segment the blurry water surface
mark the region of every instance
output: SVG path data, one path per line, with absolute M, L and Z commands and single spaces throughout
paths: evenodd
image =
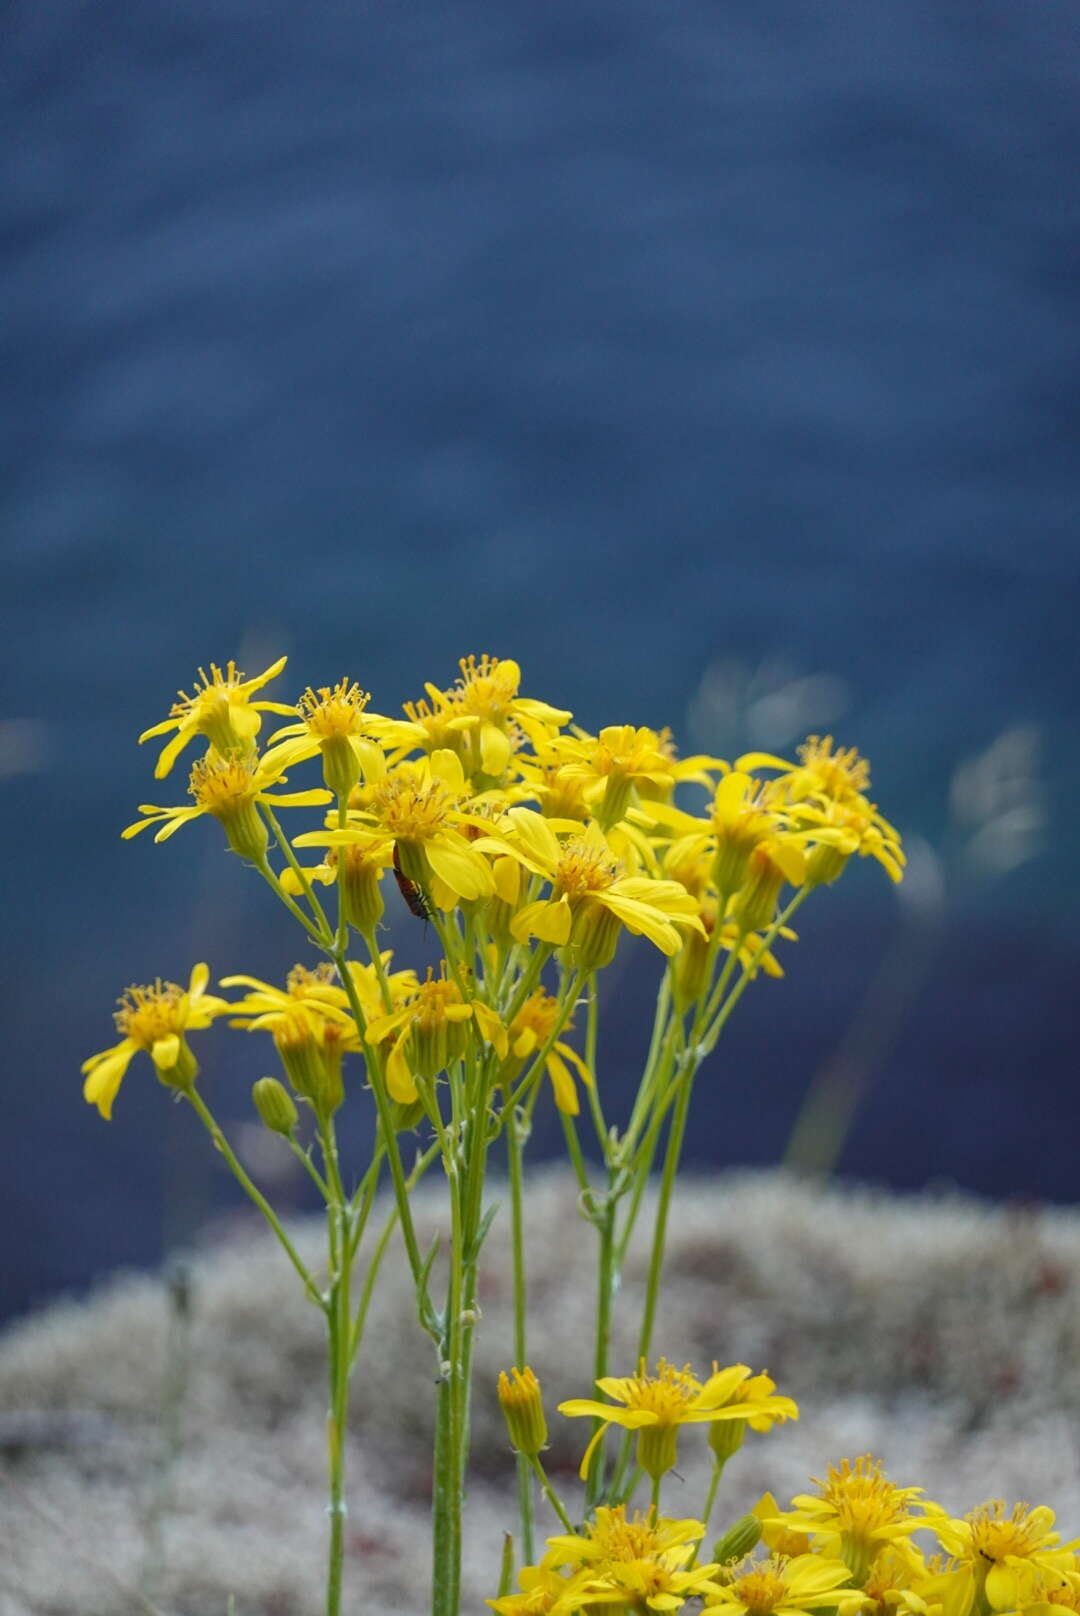
M 788 981 L 749 1002 L 700 1108 L 699 1161 L 776 1160 L 813 1073 L 859 1070 L 869 1086 L 842 1167 L 904 1186 L 946 1176 L 991 1194 L 1074 1196 L 1076 923 L 1076 540 L 1080 67 L 1075 6 L 844 0 L 825 5 L 583 0 L 574 7 L 360 3 L 285 9 L 255 0 L 190 0 L 182 7 L 20 0 L 4 23 L 3 484 L 5 714 L 0 734 L 10 947 L 7 975 L 8 1308 L 188 1235 L 228 1189 L 145 1072 L 133 1071 L 109 1128 L 78 1099 L 77 1062 L 110 1041 L 109 1005 L 128 980 L 185 975 L 193 959 L 280 976 L 298 945 L 201 824 L 163 848 L 115 840 L 139 800 L 182 800 L 184 773 L 158 788 L 133 735 L 158 718 L 201 661 L 293 655 L 284 696 L 349 670 L 390 710 L 472 649 L 520 656 L 530 691 L 574 708 L 581 722 L 672 722 L 688 747 L 790 746 L 805 729 L 834 727 L 873 755 L 878 800 L 923 851 L 903 911 L 867 869 L 808 916 Z M 637 1036 L 646 959 L 629 951 L 611 983 L 614 1073 Z M 228 1072 L 207 1070 L 225 1114 L 240 1117 L 267 1051 L 245 1046 Z

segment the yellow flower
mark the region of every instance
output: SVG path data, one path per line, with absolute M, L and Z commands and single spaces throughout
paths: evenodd
M 465 805 L 466 784 L 460 761 L 453 752 L 437 751 L 423 764 L 400 764 L 366 792 L 366 807 L 350 811 L 348 826 L 296 837 L 295 846 L 336 846 L 390 842 L 397 850 L 401 874 L 427 892 L 437 882 L 442 885 L 435 893 L 437 901 L 448 896 L 447 908 L 459 899 L 490 897 L 496 889 L 490 863 L 462 832 L 471 824 L 490 829 L 490 820 Z
M 584 1534 L 548 1538 L 549 1555 L 545 1557 L 552 1566 L 571 1565 L 580 1568 L 579 1608 L 591 1611 L 594 1605 L 616 1604 L 620 1612 L 669 1611 L 680 1609 L 687 1599 L 721 1591 L 713 1577 L 719 1568 L 714 1563 L 684 1570 L 705 1530 L 703 1523 L 690 1519 L 676 1520 L 638 1514 L 627 1520 L 625 1505 L 612 1508 L 600 1506 L 593 1521 L 586 1524 Z
M 193 696 L 180 691 L 168 719 L 144 731 L 139 737 L 139 743 L 175 730 L 176 734 L 163 750 L 155 767 L 155 778 L 162 778 L 168 774 L 181 751 L 197 735 L 203 735 L 221 756 L 250 749 L 259 730 L 263 710 L 287 715 L 295 710 L 280 703 L 251 700 L 252 695 L 276 677 L 284 668 L 287 658 L 281 657 L 261 674 L 248 681 L 231 660 L 224 671 L 212 662 L 209 677 L 201 667 Z
M 283 727 L 271 735 L 263 762 L 283 773 L 295 765 L 322 753 L 325 784 L 339 797 L 346 797 L 362 772 L 376 779 L 385 773 L 385 762 L 382 751 L 371 738 L 388 721 L 365 711 L 371 697 L 345 677 L 333 687 L 308 688 L 300 698 L 294 711 L 299 712 L 300 722 Z
M 850 801 L 866 793 L 870 787 L 869 764 L 854 747 L 834 749 L 833 737 L 811 735 L 797 750 L 800 761 L 797 765 L 765 752 L 748 753 L 736 760 L 735 768 L 744 771 L 764 768 L 781 770 L 783 783 L 792 800 L 800 801 L 814 796 L 840 801 Z
M 343 1022 L 350 1021 L 347 995 L 337 978 L 336 967 L 327 961 L 310 968 L 298 963 L 288 972 L 285 990 L 250 975 L 236 974 L 220 979 L 220 987 L 244 986 L 251 990 L 244 998 L 230 1005 L 235 1025 L 250 1026 L 259 1018 L 269 1013 L 294 1010 L 298 1005 Z
M 719 782 L 705 823 L 664 802 L 644 804 L 638 816 L 674 830 L 677 838 L 670 856 L 676 868 L 696 874 L 694 866 L 706 856 L 710 861 L 709 879 L 727 909 L 728 901 L 750 880 L 752 885 L 767 864 L 771 878 L 799 885 L 805 880 L 806 845 L 813 833 L 807 829 L 793 830 L 778 786 L 758 782 L 744 772 L 735 769 Z M 756 867 L 752 869 L 753 855 L 759 855 Z
M 951 1578 L 947 1572 L 940 1591 L 946 1616 L 968 1616 L 968 1612 L 1002 1611 L 1016 1606 L 1020 1586 L 1033 1570 L 1051 1572 L 1074 1571 L 1076 1540 L 1062 1545 L 1059 1531 L 1055 1531 L 1055 1513 L 1047 1507 L 1017 1503 L 1009 1512 L 1001 1500 L 990 1501 L 957 1520 L 934 1508 L 923 1523 L 932 1527 L 944 1549 L 957 1563 Z
M 768 768 L 782 771 L 775 784 L 792 809 L 793 820 L 812 829 L 818 846 L 809 878 L 816 884 L 836 879 L 852 852 L 876 858 L 895 882 L 902 878 L 904 860 L 898 832 L 866 797 L 870 787 L 870 767 L 855 748 L 836 748 L 832 736 L 811 736 L 798 750 L 798 765 L 766 753 L 750 753 L 737 760 L 736 769 Z
M 715 1422 L 710 1427 L 709 1444 L 718 1461 L 725 1464 L 742 1445 L 747 1427 L 757 1433 L 765 1433 L 788 1417 L 787 1399 L 772 1399 L 776 1389 L 774 1380 L 766 1373 L 761 1373 L 731 1387 L 731 1396 L 741 1402 L 762 1403 L 766 1410 L 744 1419 Z M 714 1374 L 720 1373 L 718 1364 L 714 1360 L 713 1367 Z M 769 1407 L 770 1399 L 777 1407 Z
M 383 876 L 392 863 L 393 843 L 388 837 L 380 841 L 347 844 L 341 847 L 330 847 L 321 864 L 302 868 L 306 881 L 327 885 L 339 885 L 339 861 L 343 856 L 345 864 L 344 878 L 339 887 L 343 897 L 347 922 L 364 937 L 372 936 L 386 909 L 379 886 Z M 287 864 L 280 872 L 280 882 L 285 891 L 295 897 L 303 891 L 300 875 Z
M 722 760 L 700 757 L 679 761 L 668 731 L 660 733 L 646 727 L 618 725 L 604 728 L 596 738 L 583 732 L 570 736 L 560 736 L 552 741 L 550 751 L 560 762 L 559 777 L 579 784 L 583 799 L 606 830 L 623 818 L 632 801 L 635 788 L 641 796 L 668 799 L 678 781 L 693 781 L 710 786 L 711 780 L 706 768 L 727 769 Z
M 380 982 L 374 965 L 349 960 L 348 968 L 366 1023 L 370 1024 L 375 1018 L 386 1013 Z M 414 969 L 408 968 L 395 971 L 388 970 L 394 954 L 391 950 L 384 950 L 380 957 L 384 970 L 393 1010 L 399 1009 L 417 995 L 420 985 Z
M 501 1082 L 508 1085 L 518 1076 L 525 1062 L 539 1049 L 545 1045 L 558 1018 L 559 1000 L 541 988 L 536 990 L 524 1003 L 511 1022 L 509 1028 L 509 1050 L 500 1075 Z M 593 1082 L 592 1074 L 583 1059 L 564 1041 L 556 1039 L 545 1060 L 545 1068 L 552 1084 L 557 1108 L 566 1115 L 577 1116 L 580 1108 L 574 1079 L 566 1064 L 568 1060 L 585 1084 L 591 1087 Z
M 624 875 L 598 826 L 589 824 L 584 833 L 560 844 L 550 821 L 530 809 L 514 808 L 507 810 L 505 835 L 480 839 L 476 847 L 517 859 L 527 869 L 551 883 L 551 898 L 536 901 L 519 911 L 511 925 L 512 934 L 522 943 L 532 935 L 559 946 L 568 946 L 571 957 L 583 970 L 596 970 L 609 962 L 617 944 L 619 927 L 644 935 L 668 956 L 676 954 L 681 942 L 678 926 L 702 930 L 696 902 L 679 883 Z
M 160 843 L 172 835 L 183 825 L 209 812 L 221 822 L 231 847 L 242 856 L 257 861 L 265 852 L 269 834 L 255 806 L 262 801 L 273 806 L 323 805 L 331 800 L 330 792 L 322 789 L 274 795 L 271 789 L 281 781 L 278 772 L 250 756 L 221 757 L 212 752 L 192 767 L 188 792 L 195 800 L 195 806 L 160 807 L 146 804 L 138 805 L 144 817 L 121 832 L 124 839 L 132 838 L 153 823 L 159 827 L 153 840 Z
M 341 1069 L 343 1054 L 361 1049 L 359 1032 L 348 1008 L 348 996 L 335 978 L 335 967 L 327 962 L 310 969 L 298 964 L 289 973 L 284 991 L 253 977 L 238 975 L 221 979 L 221 986 L 247 985 L 253 991 L 229 1007 L 234 1015 L 230 1025 L 246 1027 L 249 1031 L 270 1031 L 285 1071 L 296 1092 L 324 1111 L 335 1110 L 344 1097 Z
M 522 673 L 516 661 L 483 655 L 478 659 L 472 655 L 459 661 L 461 673 L 454 686 L 444 691 L 428 682 L 425 686 L 430 703 L 406 704 L 407 721 L 389 721 L 382 738 L 386 746 L 407 750 L 418 748 L 430 753 L 446 747 L 458 755 L 467 776 L 498 779 L 510 763 L 518 733 L 523 732 L 536 742 L 570 720 L 571 713 L 518 694 Z
M 761 1523 L 761 1540 L 774 1556 L 792 1558 L 810 1552 L 810 1537 L 804 1532 L 792 1531 L 785 1526 L 776 1500 L 773 1494 L 767 1491 L 751 1511 Z
M 583 1480 L 587 1477 L 593 1451 L 611 1424 L 638 1431 L 638 1462 L 654 1480 L 675 1466 L 678 1430 L 684 1424 L 746 1419 L 761 1416 L 798 1419 L 798 1406 L 789 1398 L 772 1396 L 747 1366 L 739 1364 L 715 1371 L 703 1385 L 692 1374 L 688 1365 L 681 1370 L 660 1358 L 655 1375 L 647 1373 L 643 1359 L 637 1376 L 622 1378 L 607 1377 L 596 1381 L 597 1388 L 625 1407 L 619 1408 L 591 1399 L 574 1399 L 559 1405 L 559 1412 L 570 1417 L 589 1416 L 603 1421 L 588 1446 L 579 1471 Z M 754 1387 L 754 1396 L 746 1395 L 746 1386 Z
M 886 1545 L 876 1554 L 862 1583 L 866 1599 L 862 1608 L 863 1616 L 929 1616 L 929 1609 L 917 1590 L 917 1584 L 926 1577 L 925 1563 L 921 1553 L 910 1539 L 901 1544 Z
M 429 969 L 428 978 L 403 1008 L 371 1019 L 366 1030 L 366 1042 L 375 1045 L 397 1034 L 386 1063 L 386 1082 L 391 1097 L 405 1105 L 411 1104 L 419 1098 L 413 1073 L 423 1078 L 433 1078 L 463 1056 L 467 1043 L 467 1022 L 475 1021 L 480 1036 L 493 1046 L 500 1059 L 505 1057 L 508 1046 L 506 1029 L 494 1011 L 477 1000 L 466 1002 L 455 982 L 443 975 L 435 979 Z
M 923 1488 L 897 1486 L 884 1475 L 880 1462 L 866 1454 L 853 1462 L 845 1458 L 838 1467 L 830 1465 L 824 1481 L 814 1478 L 818 1493 L 794 1497 L 792 1510 L 778 1516 L 778 1522 L 786 1529 L 805 1532 L 813 1538 L 825 1539 L 825 1551 L 843 1558 L 857 1582 L 862 1581 L 876 1553 L 884 1544 L 899 1544 L 928 1523 L 921 1500 Z
M 546 1555 L 538 1566 L 525 1566 L 518 1574 L 518 1583 L 522 1592 L 484 1601 L 500 1616 L 577 1616 L 582 1608 L 581 1596 L 585 1578 L 581 1575 L 567 1576 L 557 1569 L 551 1555 Z
M 706 1600 L 705 1609 L 727 1613 L 731 1616 L 807 1616 L 811 1612 L 824 1608 L 845 1612 L 857 1610 L 865 1597 L 860 1590 L 843 1587 L 850 1581 L 850 1569 L 842 1562 L 807 1553 L 790 1560 L 780 1556 L 761 1561 L 749 1561 L 731 1581 Z
M 837 878 L 853 853 L 876 859 L 895 883 L 901 881 L 906 860 L 901 846 L 899 833 L 865 798 L 842 800 L 826 799 L 823 807 L 811 802 L 801 803 L 792 810 L 793 818 L 801 825 L 811 828 L 816 846 L 808 861 L 807 878 L 812 884 L 828 883 Z
M 116 1045 L 89 1058 L 80 1069 L 86 1075 L 84 1098 L 97 1106 L 103 1118 L 110 1120 L 112 1106 L 130 1061 L 139 1050 L 148 1052 L 162 1081 L 184 1089 L 192 1084 L 199 1070 L 185 1038 L 189 1030 L 207 1028 L 215 1018 L 230 1011 L 227 1001 L 205 994 L 210 972 L 205 964 L 197 964 L 192 971 L 187 989 L 158 978 L 153 985 L 129 987 L 122 996 L 114 1020 L 123 1039 Z

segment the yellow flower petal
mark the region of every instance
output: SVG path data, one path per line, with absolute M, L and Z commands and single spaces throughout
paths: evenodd
M 151 1047 L 150 1054 L 155 1066 L 162 1071 L 170 1071 L 176 1064 L 180 1050 L 180 1039 L 176 1033 L 170 1033 L 154 1041 Z
M 475 899 L 492 895 L 495 889 L 491 869 L 482 854 L 477 854 L 462 837 L 451 831 L 432 838 L 424 844 L 426 856 L 433 872 L 443 880 L 463 899 Z
M 525 943 L 530 935 L 559 946 L 564 945 L 569 939 L 572 921 L 569 905 L 564 898 L 557 901 L 541 900 L 523 908 L 511 923 L 511 932 L 517 941 Z

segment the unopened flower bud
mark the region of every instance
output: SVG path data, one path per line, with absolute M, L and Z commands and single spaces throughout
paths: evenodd
M 296 1105 L 282 1083 L 276 1078 L 268 1076 L 260 1079 L 253 1085 L 252 1096 L 255 1107 L 264 1125 L 271 1131 L 286 1137 L 291 1136 L 296 1129 L 298 1118 Z
M 748 1514 L 735 1521 L 715 1543 L 713 1551 L 713 1559 L 721 1565 L 729 1564 L 740 1560 L 750 1553 L 761 1539 L 762 1531 L 762 1523 L 756 1515 Z
M 498 1384 L 498 1396 L 512 1444 L 516 1451 L 528 1457 L 536 1456 L 547 1446 L 548 1435 L 540 1385 L 532 1369 L 527 1366 L 522 1371 L 512 1367 L 509 1377 L 505 1371 L 500 1372 Z

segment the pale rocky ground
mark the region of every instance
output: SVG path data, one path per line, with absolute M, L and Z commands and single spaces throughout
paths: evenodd
M 901 1484 L 919 1483 L 955 1512 L 995 1495 L 1051 1503 L 1071 1536 L 1080 1526 L 1080 1213 L 992 1208 L 957 1198 L 899 1199 L 857 1190 L 819 1190 L 773 1174 L 684 1183 L 677 1204 L 655 1350 L 704 1370 L 713 1358 L 767 1368 L 803 1408 L 801 1422 L 749 1442 L 727 1473 L 713 1524 L 743 1512 L 767 1486 L 785 1500 L 831 1460 L 872 1450 Z M 179 1399 L 166 1393 L 182 1343 L 161 1277 L 116 1279 L 85 1302 L 55 1304 L 0 1335 L 0 1616 L 122 1616 L 150 1608 L 132 1591 L 143 1586 L 166 1616 L 224 1616 L 231 1593 L 237 1616 L 318 1616 L 325 1526 L 321 1320 L 304 1300 L 280 1251 L 246 1218 L 193 1259 L 186 1386 Z M 425 1609 L 434 1361 L 414 1321 L 411 1289 L 396 1245 L 388 1260 L 355 1380 L 346 1607 L 351 1616 Z M 594 1244 L 569 1180 L 555 1172 L 536 1176 L 529 1202 L 529 1258 L 533 1303 L 530 1357 L 545 1386 L 547 1404 L 589 1391 Z M 506 1213 L 499 1214 L 489 1239 L 476 1347 L 475 1454 L 468 1501 L 465 1609 L 479 1612 L 496 1579 L 502 1532 L 515 1526 L 513 1472 L 493 1391 L 497 1370 L 511 1360 Z M 610 1359 L 615 1373 L 631 1369 L 644 1268 L 640 1243 L 628 1262 Z M 691 1430 L 665 1501 L 672 1513 L 695 1514 L 703 1497 L 705 1440 Z M 554 1417 L 550 1467 L 572 1503 L 584 1424 Z M 420 1229 L 433 1233 L 442 1219 L 437 1185 L 417 1196 Z M 163 1467 L 169 1402 L 180 1423 L 179 1452 Z M 296 1239 L 316 1263 L 322 1226 L 300 1223 Z

